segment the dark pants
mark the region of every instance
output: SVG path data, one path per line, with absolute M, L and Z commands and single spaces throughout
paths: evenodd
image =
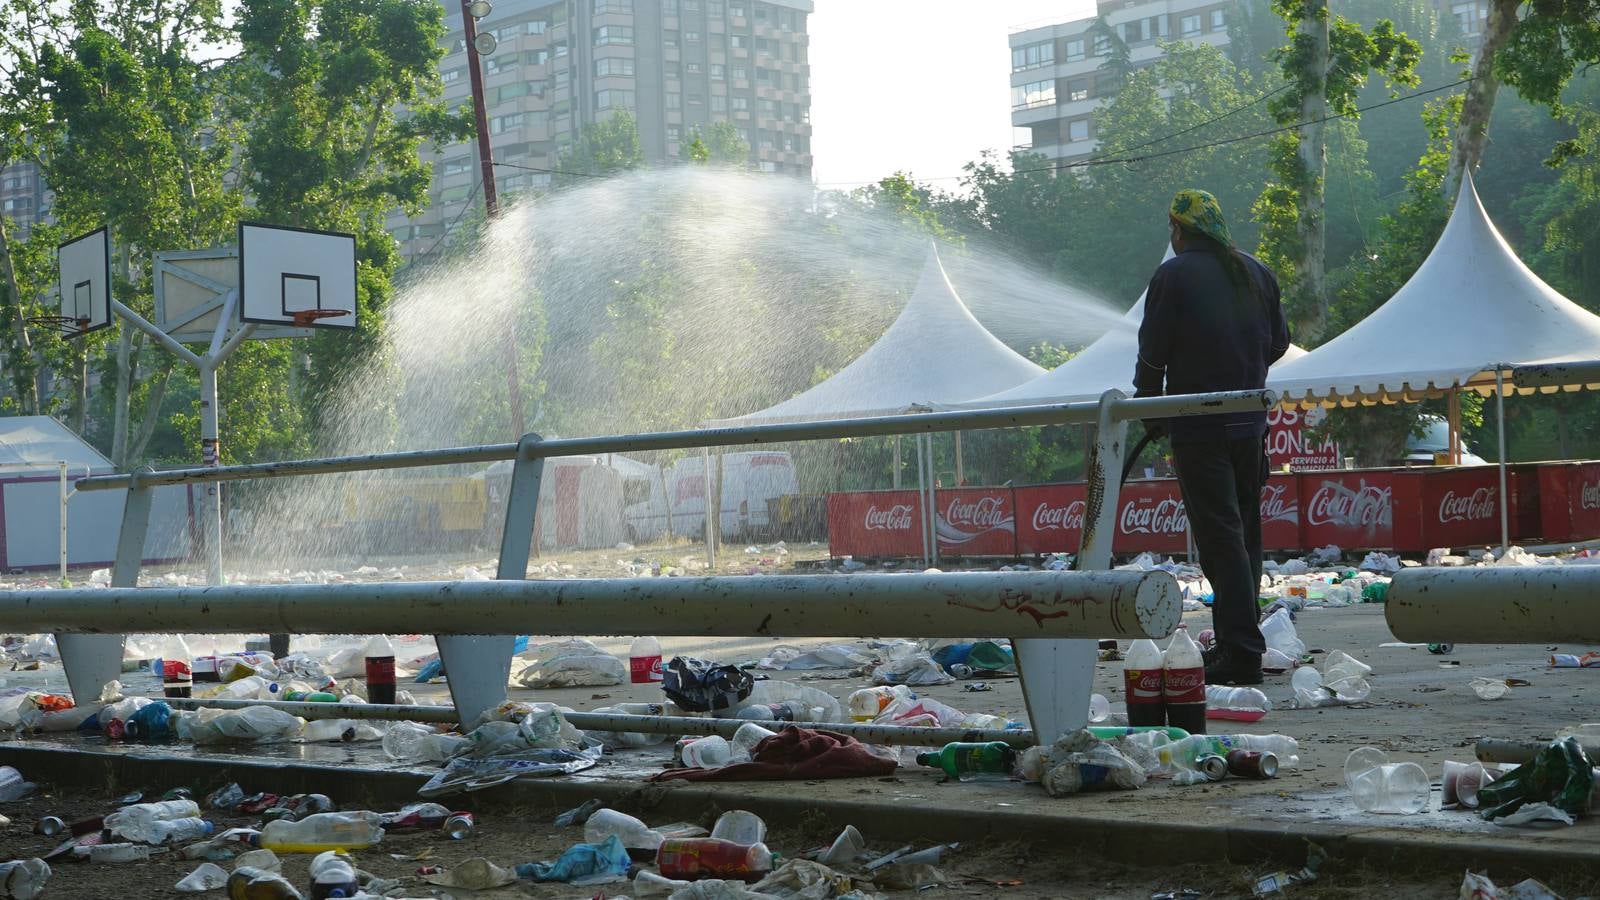
M 1173 442 L 1173 456 L 1191 532 L 1200 556 L 1201 567 L 1214 590 L 1213 625 L 1219 648 L 1248 659 L 1257 659 L 1266 649 L 1258 623 L 1259 611 L 1257 599 L 1262 571 L 1260 492 L 1267 474 L 1262 437 L 1244 439 L 1200 442 Z

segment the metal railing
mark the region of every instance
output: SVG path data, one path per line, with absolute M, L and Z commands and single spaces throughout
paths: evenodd
M 1133 399 L 1113 390 L 1093 402 L 551 440 L 530 434 L 517 443 L 228 466 L 138 472 L 81 479 L 78 490 L 128 489 L 110 589 L 7 592 L 0 600 L 0 624 L 31 622 L 54 629 L 72 693 L 85 701 L 120 674 L 123 641 L 119 630 L 194 632 L 215 631 L 394 632 L 399 624 L 435 634 L 458 716 L 466 723 L 505 700 L 515 631 L 546 634 L 645 633 L 848 636 L 877 632 L 919 638 L 996 634 L 1012 637 L 1030 721 L 1041 743 L 1084 725 L 1096 655 L 1094 636 L 1165 636 L 1176 626 L 1180 605 L 1171 578 L 1128 578 L 1129 573 L 976 573 L 941 579 L 906 576 L 861 578 L 754 576 L 737 578 L 613 579 L 551 583 L 526 580 L 544 459 L 558 456 L 765 444 L 822 439 L 1066 424 L 1096 424 L 1078 569 L 1109 570 L 1127 421 L 1270 409 L 1278 401 L 1274 392 L 1262 390 Z M 136 588 L 154 486 L 498 461 L 514 460 L 496 577 L 499 582 L 258 586 L 125 590 Z

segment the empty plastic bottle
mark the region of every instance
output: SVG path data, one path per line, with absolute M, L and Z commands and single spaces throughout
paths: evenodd
M 949 777 L 967 780 L 977 777 L 1008 777 L 1016 765 L 1016 751 L 1003 741 L 982 743 L 948 743 L 942 750 L 917 753 L 917 764 L 943 770 Z
M 442 762 L 469 745 L 470 741 L 461 735 L 443 734 L 428 726 L 410 722 L 400 722 L 391 727 L 382 739 L 382 748 L 390 758 L 405 762 Z
M 348 742 L 355 740 L 356 721 L 347 719 L 316 719 L 307 722 L 302 731 L 302 739 L 309 742 L 343 741 Z
M 41 895 L 45 883 L 51 875 L 51 871 L 47 863 L 38 858 L 26 859 L 0 863 L 0 897 L 9 900 L 34 900 Z
M 325 691 L 298 691 L 292 690 L 284 693 L 284 699 L 293 702 L 317 702 L 336 703 L 340 701 L 338 695 Z
M 278 873 L 250 866 L 241 866 L 230 875 L 227 886 L 229 900 L 304 900 L 303 896 L 295 886 Z
M 600 809 L 593 812 L 584 823 L 585 843 L 600 844 L 613 835 L 617 836 L 625 848 L 654 851 L 663 843 L 663 836 L 635 817 L 610 809 Z
M 87 850 L 86 857 L 93 863 L 124 863 L 135 862 L 150 858 L 157 850 L 153 847 L 124 842 L 96 845 L 85 848 L 78 848 L 78 850 Z
M 657 638 L 650 636 L 639 636 L 632 642 L 629 653 L 630 673 L 630 681 L 637 684 L 644 683 L 659 683 L 663 681 L 662 650 Z
M 387 636 L 379 634 L 372 637 L 365 648 L 364 663 L 368 702 L 378 704 L 394 704 L 396 692 L 395 651 Z
M 238 700 L 267 699 L 273 696 L 273 684 L 258 675 L 249 675 L 238 679 L 230 681 L 213 695 L 220 699 L 234 699 Z
M 116 834 L 128 834 L 155 822 L 201 817 L 201 810 L 193 799 L 184 798 L 165 801 L 129 805 L 104 817 L 104 828 Z
M 262 829 L 260 843 L 261 847 L 281 853 L 318 853 L 328 850 L 363 849 L 379 842 L 383 835 L 380 814 L 368 811 L 320 813 L 312 815 L 298 821 L 278 820 L 267 823 Z
M 34 792 L 37 787 L 34 783 L 25 780 L 18 770 L 10 766 L 0 766 L 0 802 L 8 802 L 24 798 Z
M 175 819 L 136 822 L 122 825 L 112 830 L 115 835 L 133 841 L 155 845 L 170 843 L 183 843 L 209 837 L 215 828 L 211 822 L 199 817 L 186 817 Z
M 1271 708 L 1270 702 L 1262 691 L 1249 687 L 1233 687 L 1218 685 L 1206 685 L 1207 718 L 1250 722 L 1260 720 Z
M 1298 764 L 1298 743 L 1294 738 L 1283 735 L 1210 735 L 1200 734 L 1187 737 L 1158 747 L 1157 753 L 1163 767 L 1195 770 L 1197 761 L 1202 757 L 1223 756 L 1233 750 L 1252 750 L 1270 752 L 1276 755 L 1282 768 L 1296 768 Z
M 712 735 L 698 739 L 684 746 L 682 752 L 683 763 L 686 767 L 711 769 L 726 766 L 732 761 L 732 747 L 726 739 L 716 735 Z
M 353 898 L 361 891 L 355 869 L 349 858 L 337 851 L 327 851 L 314 858 L 310 866 L 311 887 L 310 892 L 311 900 L 330 900 L 334 898 Z
M 734 718 L 764 721 L 801 722 L 814 721 L 816 717 L 811 707 L 799 700 L 788 700 L 776 703 L 753 705 L 740 708 L 735 714 Z
M 850 716 L 856 721 L 870 721 L 877 717 L 885 708 L 898 699 L 913 700 L 917 697 L 909 688 L 903 685 L 873 687 L 856 690 L 847 697 L 846 702 Z
M 708 837 L 704 838 L 677 838 L 663 841 L 658 852 L 657 863 L 661 876 L 676 879 L 695 879 L 703 877 L 727 879 L 746 879 L 772 871 L 772 854 L 765 844 L 744 845 Z

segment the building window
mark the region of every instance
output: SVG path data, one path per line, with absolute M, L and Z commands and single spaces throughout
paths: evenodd
M 514 129 L 519 128 L 523 125 L 524 117 L 521 113 L 492 117 L 490 123 L 490 133 L 496 135 Z
M 441 82 L 444 84 L 450 84 L 456 82 L 462 77 L 463 69 L 457 68 L 441 72 Z
M 594 16 L 614 13 L 621 14 L 633 14 L 633 0 L 594 0 Z
M 723 0 L 708 0 L 707 5 L 707 15 L 711 18 L 721 18 L 724 14 L 724 4 Z
M 666 95 L 666 108 L 670 110 L 680 109 L 682 104 L 682 94 L 675 92 L 668 92 Z
M 524 96 L 530 93 L 531 89 L 529 83 L 520 81 L 494 89 L 492 103 L 497 104 Z
M 635 74 L 635 61 L 630 58 L 621 58 L 610 57 L 597 59 L 595 63 L 595 73 L 597 77 L 614 76 L 631 76 Z
M 449 176 L 459 174 L 468 171 L 471 167 L 470 157 L 460 157 L 455 159 L 450 159 L 443 161 L 441 171 L 441 176 Z
M 769 99 L 758 99 L 758 113 L 763 116 L 771 118 L 776 118 L 778 112 L 777 103 Z
M 1072 120 L 1069 124 L 1069 141 L 1080 141 L 1089 139 L 1089 119 Z
M 536 50 L 527 51 L 524 56 L 525 62 L 531 65 L 543 65 L 548 61 L 549 55 L 549 50 L 541 48 Z
M 728 13 L 729 17 L 742 18 L 746 16 L 746 7 L 744 2 L 730 2 L 728 8 Z
M 679 45 L 679 32 L 676 30 L 665 30 L 663 33 L 663 47 L 671 49 L 676 49 Z
M 552 54 L 557 58 L 565 57 L 569 53 L 568 43 L 564 40 L 553 43 L 551 47 Z
M 710 77 L 714 80 L 725 80 L 726 74 L 726 68 L 724 64 L 714 63 L 710 65 Z
M 777 73 L 775 70 L 758 67 L 756 71 L 756 81 L 758 85 L 769 86 L 775 86 Z
M 493 75 L 516 68 L 521 61 L 515 54 L 506 56 L 491 56 L 485 59 L 484 74 Z
M 758 161 L 759 170 L 763 173 L 773 174 L 777 172 L 777 163 L 773 161 L 765 160 Z
M 663 14 L 669 16 L 676 16 L 679 12 L 679 0 L 664 0 L 663 7 Z
M 1182 16 L 1180 20 L 1180 35 L 1185 37 L 1195 35 L 1201 33 L 1201 17 L 1197 14 Z
M 699 43 L 702 39 L 701 32 L 697 31 L 689 31 L 687 30 L 683 32 L 683 37 L 686 42 L 692 42 Z
M 680 64 L 675 61 L 670 61 L 663 64 L 664 72 L 667 78 L 677 79 L 681 78 Z
M 466 199 L 470 191 L 469 186 L 463 185 L 444 189 L 439 196 L 439 202 L 444 203 L 448 203 L 459 202 Z
M 518 26 L 509 26 L 496 29 L 494 32 L 496 39 L 500 42 L 504 42 L 514 40 L 523 33 L 523 29 Z
M 634 33 L 632 26 L 607 25 L 594 28 L 593 33 L 595 46 L 616 45 L 628 45 L 633 43 Z
M 1066 60 L 1069 62 L 1084 60 L 1085 56 L 1085 42 L 1081 39 L 1074 39 L 1066 42 Z
M 1098 57 L 1108 55 L 1110 51 L 1110 41 L 1109 37 L 1102 35 L 1096 35 L 1093 41 L 1093 55 Z
M 698 93 L 690 93 L 687 97 L 688 106 L 694 107 L 703 106 L 704 104 L 704 98 L 702 94 Z
M 1215 31 L 1224 30 L 1226 26 L 1226 12 L 1222 9 L 1215 9 L 1210 12 L 1210 24 L 1211 30 Z
M 666 139 L 669 141 L 678 141 L 681 137 L 681 130 L 680 126 L 670 125 L 666 127 Z
M 731 70 L 733 78 L 739 80 L 746 80 L 748 77 L 748 72 L 747 67 L 740 65 L 734 65 Z
M 698 75 L 702 73 L 702 67 L 700 63 L 696 62 L 689 62 L 685 64 L 687 73 L 691 75 Z
M 1012 89 L 1013 109 L 1026 109 L 1053 104 L 1055 100 L 1055 82 L 1051 80 L 1045 80 L 1014 87 Z
M 1451 7 L 1451 13 L 1457 20 L 1459 29 L 1463 35 L 1472 36 L 1480 34 L 1482 21 L 1487 12 L 1481 8 L 1479 2 L 1473 2 L 1461 2 L 1453 3 Z
M 1076 81 L 1069 84 L 1068 97 L 1069 102 L 1076 102 L 1088 100 L 1090 95 L 1089 86 L 1087 81 Z
M 749 105 L 749 98 L 742 96 L 734 96 L 732 99 L 732 106 L 735 111 L 748 111 Z
M 541 19 L 534 19 L 525 23 L 525 33 L 530 34 L 546 34 L 549 25 L 548 21 Z
M 699 12 L 701 8 L 700 0 L 682 0 L 683 4 L 683 8 L 685 12 Z
M 553 83 L 554 89 L 561 89 L 567 87 L 570 81 L 570 70 L 563 69 L 558 71 L 554 74 Z
M 747 45 L 747 38 L 743 35 L 734 34 L 729 36 L 730 47 L 734 49 L 744 49 Z
M 713 94 L 710 99 L 711 101 L 711 111 L 716 112 L 727 112 L 727 96 L 719 94 Z
M 1020 71 L 1054 64 L 1054 43 L 1047 41 L 1014 48 L 1012 52 L 1013 71 Z
M 635 92 L 630 90 L 600 90 L 595 93 L 595 109 L 632 108 L 635 104 Z

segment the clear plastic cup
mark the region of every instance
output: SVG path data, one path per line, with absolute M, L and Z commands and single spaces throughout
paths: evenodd
M 1442 805 L 1454 804 L 1466 808 L 1475 808 L 1479 806 L 1478 794 L 1481 787 L 1494 779 L 1498 772 L 1490 772 L 1480 763 L 1475 762 L 1469 763 L 1446 761 L 1443 768 L 1442 785 Z
M 744 810 L 731 810 L 719 816 L 709 836 L 746 846 L 763 842 L 766 835 L 766 824 L 759 816 Z
M 1376 748 L 1364 747 L 1352 752 L 1346 762 L 1346 780 L 1356 806 L 1364 812 L 1409 815 L 1427 810 L 1431 791 L 1431 782 L 1425 770 L 1419 765 L 1410 762 L 1388 763 L 1386 754 Z
M 1088 722 L 1093 723 L 1103 722 L 1108 718 L 1110 711 L 1109 701 L 1105 696 L 1098 693 L 1094 693 L 1090 696 L 1088 715 Z

